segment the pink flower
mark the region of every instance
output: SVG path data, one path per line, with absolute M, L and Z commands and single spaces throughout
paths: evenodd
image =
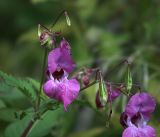
M 150 126 L 147 125 L 147 123 L 150 118 L 151 113 L 154 111 L 156 104 L 154 98 L 147 93 L 143 92 L 142 93 L 138 93 L 131 97 L 126 107 L 125 112 L 123 112 L 121 116 L 120 121 L 122 125 L 125 129 L 123 133 L 122 137 L 156 137 L 156 134 L 155 129 Z
M 48 60 L 48 69 L 47 74 L 49 79 L 48 80 L 43 86 L 44 93 L 49 97 L 53 99 L 55 99 L 63 103 L 64 105 L 65 110 L 67 110 L 67 106 L 71 104 L 78 96 L 78 94 L 80 90 L 80 86 L 79 82 L 75 79 L 68 79 L 68 72 L 69 74 L 73 70 L 75 66 L 74 62 L 71 57 L 69 48 L 65 48 L 69 45 L 66 45 L 66 41 L 63 39 L 61 43 L 60 47 L 53 50 L 49 53 Z

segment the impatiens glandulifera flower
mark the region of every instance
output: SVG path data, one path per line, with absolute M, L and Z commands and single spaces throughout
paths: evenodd
M 120 120 L 120 122 L 124 128 L 126 128 L 123 133 L 122 137 L 156 137 L 156 134 L 155 129 L 150 126 L 147 125 L 148 120 L 149 121 L 151 114 L 155 109 L 156 103 L 153 97 L 148 94 L 149 93 L 141 92 L 143 93 L 138 93 L 132 96 L 129 101 L 126 107 L 125 112 L 122 113 Z
M 107 81 L 106 86 L 105 84 L 107 91 L 106 89 L 106 94 L 109 96 L 106 96 L 107 101 L 108 103 L 113 101 L 119 96 L 120 96 L 121 93 L 119 89 L 117 88 L 113 88 L 112 85 L 108 82 Z M 99 98 L 99 92 L 97 92 L 96 97 L 96 104 L 97 108 L 103 108 L 105 105 L 102 104 Z
M 127 105 L 126 110 L 125 110 L 130 117 L 131 117 L 139 112 L 143 117 L 143 118 L 147 120 L 148 119 L 150 118 L 151 113 L 153 113 L 155 109 L 156 104 L 155 100 L 152 96 L 145 92 L 140 92 L 142 93 L 138 93 L 131 97 Z
M 67 110 L 67 106 L 71 104 L 78 96 L 79 90 L 80 90 L 80 86 L 79 82 L 75 79 L 68 80 L 67 75 L 67 74 L 64 70 L 60 69 L 61 70 L 58 70 L 51 74 L 50 72 L 50 78 L 43 86 L 44 93 L 49 97 L 53 99 L 55 99 L 63 103 L 64 105 L 65 110 Z
M 67 106 L 73 102 L 78 96 L 78 94 L 80 90 L 80 86 L 79 82 L 75 79 L 74 78 L 69 80 L 68 78 L 68 74 L 74 69 L 75 65 L 71 57 L 69 49 L 65 47 L 69 46 L 68 45 L 63 39 L 61 42 L 60 47 L 53 50 L 49 53 L 48 58 L 48 71 L 46 72 L 49 79 L 48 80 L 43 86 L 44 93 L 49 97 L 53 99 L 55 99 L 63 103 L 64 105 L 65 110 L 67 110 Z
M 48 58 L 48 68 L 50 73 L 54 73 L 57 69 L 59 67 L 61 68 L 68 73 L 72 72 L 75 67 L 75 64 L 72 58 L 71 59 L 70 51 L 68 43 L 65 42 L 63 38 L 62 40 L 59 48 L 56 48 L 49 53 Z

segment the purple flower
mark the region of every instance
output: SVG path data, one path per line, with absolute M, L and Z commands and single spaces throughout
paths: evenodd
M 61 68 L 68 73 L 72 72 L 75 67 L 75 64 L 71 57 L 70 53 L 70 49 L 68 49 L 68 45 L 69 47 L 68 42 L 67 44 L 65 40 L 64 42 L 64 38 L 61 42 L 60 47 L 58 48 L 56 48 L 49 53 L 48 58 L 48 66 L 49 72 L 53 73 L 54 72 L 56 71 L 59 66 Z
M 143 118 L 147 120 L 147 119 L 149 120 L 151 114 L 154 110 L 155 109 L 156 103 L 153 97 L 148 94 L 144 92 L 140 93 L 138 93 L 131 97 L 127 105 L 126 110 L 125 110 L 127 114 L 131 117 L 138 113 L 138 112 L 141 113 L 142 116 L 143 114 Z
M 156 104 L 156 103 L 152 96 L 151 97 L 148 93 L 142 92 L 143 93 L 138 93 L 131 97 L 126 107 L 125 112 L 124 111 L 121 115 L 120 121 L 123 127 L 126 128 L 123 133 L 122 137 L 156 137 L 156 134 L 155 129 L 150 126 L 147 125 L 147 123 L 150 118 L 151 113 L 154 111 Z
M 108 102 L 112 102 L 113 101 L 119 96 L 120 96 L 121 93 L 119 89 L 117 88 L 113 88 L 111 84 L 110 83 L 106 83 L 108 94 L 109 95 L 108 98 Z
M 49 53 L 48 60 L 48 71 L 46 72 L 48 79 L 48 80 L 43 86 L 44 93 L 49 97 L 53 99 L 55 99 L 63 103 L 64 105 L 65 110 L 67 110 L 67 106 L 73 102 L 78 96 L 78 94 L 80 90 L 80 86 L 79 82 L 75 79 L 68 80 L 68 73 L 69 73 L 73 70 L 75 65 L 72 59 L 68 49 L 67 50 L 66 45 L 60 45 L 60 48 L 57 48 L 53 50 Z

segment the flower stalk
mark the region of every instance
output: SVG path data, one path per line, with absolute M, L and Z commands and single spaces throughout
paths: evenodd
M 40 88 L 39 89 L 37 101 L 36 109 L 37 111 L 40 105 L 41 97 L 40 98 L 41 95 L 43 82 L 44 80 L 44 76 L 46 63 L 48 52 L 47 48 L 45 48 L 44 53 L 43 63 L 42 70 L 41 80 L 40 84 Z

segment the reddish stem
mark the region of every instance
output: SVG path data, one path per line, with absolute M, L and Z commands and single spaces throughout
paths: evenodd
M 21 136 L 22 137 L 26 137 L 30 131 L 35 122 L 35 120 L 33 121 L 32 119 L 28 124 L 28 125 L 23 132 Z

